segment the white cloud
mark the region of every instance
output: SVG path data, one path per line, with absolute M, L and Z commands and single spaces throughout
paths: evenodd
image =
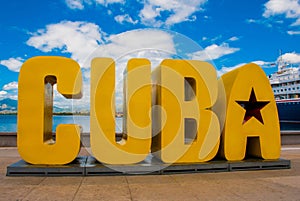
M 163 59 L 167 58 L 171 58 L 172 55 L 176 53 L 175 45 L 173 40 L 173 36 L 169 33 L 160 30 L 146 29 L 144 30 L 135 30 L 113 35 L 108 38 L 107 44 L 103 45 L 100 45 L 98 49 L 91 55 L 90 54 L 91 59 L 97 57 L 110 57 L 115 59 L 116 63 L 116 97 L 117 107 L 120 107 L 123 94 L 122 94 L 123 73 L 129 59 L 134 58 L 146 58 L 150 60 L 152 67 L 156 67 Z
M 98 25 L 91 23 L 76 21 L 78 22 L 65 21 L 59 22 L 61 23 L 47 25 L 45 29 L 41 29 L 34 33 L 32 37 L 27 41 L 27 44 L 36 48 L 44 52 L 50 52 L 57 49 L 65 53 L 71 53 L 71 57 L 77 61 L 82 64 L 91 52 L 92 52 L 98 47 L 100 43 L 103 43 L 103 39 L 105 35 L 101 30 Z
M 114 17 L 115 21 L 116 21 L 121 24 L 123 24 L 125 22 L 132 24 L 137 24 L 138 22 L 138 20 L 134 20 L 127 14 L 123 15 L 118 15 Z
M 20 69 L 22 65 L 24 60 L 22 58 L 18 57 L 16 58 L 10 58 L 7 60 L 2 60 L 1 59 L 0 64 L 5 66 L 10 70 L 15 72 L 19 72 Z
M 283 14 L 284 15 L 288 18 L 296 18 L 300 16 L 300 5 L 298 0 L 269 0 L 265 5 L 265 10 L 263 14 L 264 17 L 269 17 L 271 16 Z
M 233 37 L 232 37 L 228 40 L 231 41 L 235 41 L 239 40 L 239 38 L 235 36 Z
M 7 93 L 7 92 L 2 90 L 1 92 L 0 90 L 0 95 L 3 96 L 1 95 L 6 95 Z
M 246 64 L 247 63 L 243 63 L 236 65 L 232 67 L 223 67 L 219 70 L 217 70 L 217 74 L 219 77 L 226 73 L 231 71 Z
M 276 21 L 269 19 L 248 19 L 247 18 L 246 23 L 252 24 L 256 24 L 263 25 L 269 28 L 271 28 L 273 25 L 270 23 L 278 22 L 280 21 Z M 282 23 L 282 21 L 279 22 Z
M 193 0 L 189 1 L 183 0 L 174 0 L 170 1 L 166 0 L 146 0 L 144 1 L 138 1 L 135 3 L 142 3 L 143 7 L 139 12 L 139 16 L 141 24 L 150 25 L 153 27 L 159 27 L 164 25 L 169 26 L 186 21 L 194 21 L 198 18 L 193 14 L 203 10 L 203 5 L 209 0 Z M 115 4 L 124 5 L 126 1 L 124 0 L 65 0 L 66 5 L 71 9 L 78 10 L 84 10 L 86 5 L 93 5 L 91 4 L 101 5 L 107 7 L 111 4 Z M 124 14 L 115 16 L 115 20 L 120 23 L 129 22 L 127 23 L 135 24 L 139 22 L 138 20 L 134 20 L 127 14 Z M 122 6 L 120 11 L 124 12 L 124 8 Z M 113 11 L 108 10 L 109 15 Z
M 265 6 L 265 10 L 263 14 L 264 17 L 267 18 L 278 15 L 283 15 L 287 18 L 293 18 L 297 21 L 292 24 L 294 26 L 299 26 L 300 24 L 300 2 L 297 0 L 270 0 L 263 6 Z
M 69 106 L 73 104 L 75 108 L 89 105 L 89 87 L 90 83 L 89 68 L 91 60 L 96 57 L 110 57 L 116 60 L 116 100 L 118 101 L 122 100 L 122 88 L 123 72 L 129 59 L 134 58 L 148 58 L 152 63 L 152 67 L 157 66 L 164 58 L 171 58 L 171 55 L 176 54 L 175 44 L 174 43 L 172 34 L 164 31 L 151 29 L 137 30 L 130 31 L 110 36 L 104 37 L 98 26 L 90 23 L 76 22 L 67 22 L 65 21 L 58 24 L 48 25 L 46 29 L 37 31 L 37 33 L 28 40 L 28 44 L 35 47 L 40 50 L 46 52 L 54 51 L 58 49 L 62 51 L 71 53 L 72 58 L 81 61 L 81 67 L 87 67 L 82 69 L 84 79 L 83 88 L 83 98 L 79 100 L 68 101 L 56 92 L 54 93 L 55 99 L 55 105 L 62 107 Z M 81 29 L 85 27 L 85 33 Z
M 226 73 L 236 69 L 247 64 L 248 63 L 241 63 L 234 66 L 230 67 L 223 67 L 219 70 L 217 70 L 217 73 L 219 77 Z M 254 61 L 250 63 L 254 63 L 256 64 L 263 68 L 266 68 L 273 67 L 272 64 L 276 63 L 274 62 L 269 62 L 258 60 L 259 61 Z
M 296 53 L 286 53 L 282 55 L 282 57 L 283 61 L 288 63 L 289 64 L 299 64 L 300 62 L 300 54 Z M 242 66 L 248 64 L 246 63 L 241 63 L 231 67 L 223 67 L 219 70 L 217 72 L 218 76 L 222 76 L 222 75 L 235 69 Z M 258 65 L 263 68 L 269 68 L 276 67 L 276 61 L 272 62 L 265 61 L 259 60 L 255 61 L 250 62 Z M 278 57 L 277 61 L 281 58 L 279 57 Z
M 286 32 L 290 35 L 300 35 L 300 31 L 288 31 Z
M 77 9 L 81 10 L 84 9 L 84 1 L 82 0 L 67 0 L 65 1 L 67 6 L 71 9 Z
M 290 25 L 292 26 L 299 26 L 300 24 L 300 18 L 299 18 L 292 24 Z
M 259 61 L 255 61 L 251 62 L 261 66 L 266 65 L 266 62 L 265 61 L 257 60 Z
M 110 4 L 121 3 L 121 4 L 125 3 L 125 0 L 65 0 L 66 5 L 71 9 L 77 10 L 75 9 L 82 10 L 85 8 L 85 5 L 99 4 L 104 6 L 108 6 Z
M 164 24 L 168 26 L 179 23 L 185 21 L 193 20 L 197 19 L 193 15 L 195 12 L 203 10 L 202 6 L 208 1 L 206 0 L 194 0 L 190 1 L 180 0 L 175 0 L 171 1 L 165 0 L 146 0 L 143 8 L 140 12 L 139 15 L 143 24 L 150 25 L 158 27 Z M 168 17 L 164 21 L 161 16 L 162 13 Z
M 294 53 L 286 53 L 282 55 L 282 60 L 290 64 L 299 64 L 300 62 L 300 54 L 298 53 L 292 52 Z
M 263 68 L 271 68 L 275 66 L 276 62 L 268 62 L 260 60 L 256 61 L 252 61 L 251 63 L 254 63 L 258 65 Z
M 3 104 L 1 105 L 0 106 L 1 109 L 6 109 L 8 107 L 7 104 Z
M 207 47 L 203 50 L 198 51 L 191 54 L 189 54 L 189 57 L 196 60 L 212 60 L 217 59 L 225 55 L 232 54 L 240 50 L 239 48 L 235 48 L 229 47 L 229 45 L 225 43 L 223 43 L 220 45 L 214 44 Z
M 247 19 L 246 22 L 249 23 L 257 23 L 257 20 L 253 19 Z
M 121 3 L 121 4 L 125 3 L 125 0 L 95 0 L 96 3 L 103 5 L 105 5 L 117 3 Z
M 116 59 L 118 58 L 136 51 L 151 49 L 159 50 L 168 51 L 172 53 L 176 52 L 175 49 L 172 36 L 168 33 L 163 31 L 150 29 L 146 29 L 144 30 L 135 30 L 109 36 L 107 39 L 107 43 L 99 46 L 97 50 L 90 56 L 98 55 L 115 58 Z
M 13 81 L 15 82 L 11 82 L 7 84 L 6 83 L 3 87 L 3 90 L 13 90 L 18 89 L 18 82 L 17 82 Z

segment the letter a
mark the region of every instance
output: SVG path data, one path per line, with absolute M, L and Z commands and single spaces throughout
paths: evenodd
M 280 130 L 276 104 L 270 83 L 262 69 L 255 64 L 248 64 L 244 66 L 223 75 L 219 81 L 224 83 L 227 100 L 227 111 L 225 124 L 222 135 L 221 154 L 224 157 L 228 160 L 244 160 L 246 153 L 251 156 L 260 157 L 264 159 L 278 159 L 280 155 Z

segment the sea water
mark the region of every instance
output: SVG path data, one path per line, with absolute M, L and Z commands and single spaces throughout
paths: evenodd
M 54 115 L 53 118 L 53 125 L 52 130 L 54 133 L 57 126 L 57 125 L 62 124 L 77 124 L 81 125 L 82 128 L 84 133 L 89 133 L 90 131 L 90 118 L 89 116 L 79 115 Z M 17 130 L 17 115 L 0 115 L 0 132 L 16 132 Z M 300 131 L 300 122 L 281 122 L 281 130 L 293 130 Z M 114 119 L 116 120 L 116 126 L 115 128 L 117 133 L 121 133 L 122 131 L 122 123 L 123 119 L 118 117 Z
M 79 124 L 82 128 L 82 132 L 86 133 L 90 132 L 90 118 L 89 116 L 79 115 L 73 115 L 75 116 L 69 115 L 54 115 L 53 118 L 52 130 L 54 133 L 57 126 L 57 125 L 62 124 Z M 16 132 L 17 130 L 17 115 L 0 115 L 0 132 Z M 123 132 L 122 131 L 122 118 L 115 118 L 116 120 L 116 126 L 115 128 L 117 133 Z

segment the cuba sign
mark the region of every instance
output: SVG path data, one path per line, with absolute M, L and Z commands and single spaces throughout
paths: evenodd
M 278 159 L 280 155 L 280 131 L 276 105 L 269 81 L 261 68 L 255 64 L 248 64 L 225 74 L 218 79 L 214 68 L 210 63 L 193 60 L 183 60 L 167 59 L 151 72 L 151 65 L 148 59 L 132 59 L 128 61 L 124 76 L 124 137 L 121 141 L 116 141 L 115 124 L 115 61 L 109 58 L 94 58 L 91 63 L 90 96 L 90 138 L 92 154 L 100 162 L 106 164 L 133 164 L 143 161 L 150 152 L 165 163 L 196 163 L 209 161 L 218 156 L 231 161 L 242 160 L 248 155 L 268 159 Z M 78 154 L 81 146 L 80 135 L 80 125 L 72 124 L 60 124 L 56 129 L 56 140 L 52 139 L 53 84 L 57 84 L 57 89 L 64 97 L 74 99 L 82 98 L 82 77 L 79 64 L 70 58 L 48 56 L 50 57 L 35 57 L 26 61 L 21 68 L 19 77 L 17 146 L 21 157 L 27 162 L 33 164 L 66 164 L 74 160 Z

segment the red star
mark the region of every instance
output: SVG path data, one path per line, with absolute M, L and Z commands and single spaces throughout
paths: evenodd
M 252 89 L 250 96 L 249 101 L 236 101 L 239 105 L 245 109 L 246 111 L 244 118 L 243 123 L 244 124 L 250 119 L 253 117 L 255 118 L 263 124 L 264 124 L 262 116 L 260 110 L 266 106 L 269 102 L 270 101 L 257 101 L 253 88 Z

